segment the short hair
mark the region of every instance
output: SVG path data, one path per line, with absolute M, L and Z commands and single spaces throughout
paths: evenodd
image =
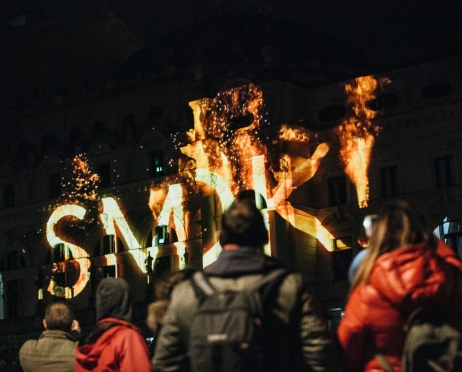
M 268 233 L 264 221 L 263 216 L 251 199 L 244 199 L 233 204 L 222 216 L 222 223 L 220 236 L 219 240 L 222 247 L 227 244 L 235 244 L 241 246 L 255 247 L 262 248 L 268 241 Z
M 45 318 L 47 325 L 47 330 L 59 330 L 67 332 L 71 332 L 72 324 L 75 318 L 74 314 L 70 307 L 66 303 L 58 302 L 48 305 L 45 314 Z

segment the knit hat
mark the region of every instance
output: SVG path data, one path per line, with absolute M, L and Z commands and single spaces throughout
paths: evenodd
M 240 246 L 255 247 L 262 248 L 268 241 L 268 233 L 264 223 L 263 216 L 251 199 L 244 199 L 233 204 L 223 215 L 222 220 L 222 227 L 219 240 L 222 247 L 227 244 L 235 244 Z
M 97 289 L 96 296 L 96 309 L 97 321 L 107 317 L 113 317 L 130 322 L 132 317 L 132 305 L 130 296 L 128 283 L 122 278 L 109 278 L 102 279 Z

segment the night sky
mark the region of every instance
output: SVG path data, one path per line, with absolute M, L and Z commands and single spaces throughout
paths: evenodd
M 462 1 L 457 0 L 265 0 L 240 0 L 244 1 L 258 1 L 270 14 L 283 19 L 305 24 L 344 44 L 360 57 L 366 65 L 373 66 L 378 70 L 403 65 L 416 64 L 462 52 Z M 105 2 L 147 43 L 157 41 L 169 32 L 200 20 L 206 8 L 213 2 L 225 2 L 238 0 L 32 0 L 9 0 L 2 5 L 10 15 L 25 9 L 34 10 L 50 19 L 67 17 L 101 9 L 101 4 Z
M 304 23 L 344 43 L 357 51 L 376 66 L 405 64 L 453 54 L 462 50 L 462 1 L 455 0 L 332 0 L 263 0 L 262 3 L 280 17 Z M 122 10 L 128 23 L 134 27 L 148 40 L 159 37 L 173 28 L 189 23 L 198 17 L 209 0 L 124 0 L 115 3 L 117 7 Z
M 462 1 L 457 0 L 278 0 L 259 0 L 261 4 L 278 17 L 306 24 L 342 42 L 356 51 L 367 61 L 378 67 L 382 66 L 407 64 L 453 54 L 462 50 Z M 212 2 L 229 0 L 46 0 L 16 0 L 7 2 L 10 14 L 23 7 L 33 8 L 50 18 L 57 18 L 77 14 L 99 6 L 105 1 L 111 4 L 118 14 L 147 42 L 155 41 L 173 29 L 181 27 L 200 19 L 206 7 Z

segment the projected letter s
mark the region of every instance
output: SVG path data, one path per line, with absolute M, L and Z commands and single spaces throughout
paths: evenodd
M 65 216 L 72 216 L 82 220 L 87 210 L 81 206 L 71 204 L 58 206 L 53 212 L 48 220 L 46 233 L 49 244 L 53 247 L 59 244 L 63 244 L 65 249 L 70 251 L 72 254 L 74 266 L 79 266 L 79 274 L 77 280 L 72 287 L 67 287 L 60 285 L 54 280 L 52 279 L 48 288 L 48 291 L 52 294 L 59 297 L 71 298 L 77 296 L 84 288 L 89 280 L 88 275 L 88 270 L 91 265 L 87 252 L 82 248 L 74 244 L 63 241 L 56 233 L 55 225 Z M 66 262 L 60 262 L 55 265 L 55 269 L 61 268 L 65 275 L 66 266 Z

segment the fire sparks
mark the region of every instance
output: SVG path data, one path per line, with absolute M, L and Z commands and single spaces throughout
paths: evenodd
M 347 98 L 347 102 L 351 107 L 355 117 L 356 122 L 353 122 L 353 118 L 349 117 L 338 127 L 335 130 L 340 142 L 340 155 L 344 165 L 346 174 L 356 187 L 357 191 L 358 201 L 360 208 L 367 207 L 369 199 L 369 187 L 368 170 L 372 147 L 374 143 L 374 137 L 381 128 L 370 121 L 376 116 L 376 112 L 368 108 L 367 102 L 375 98 L 378 91 L 391 81 L 386 78 L 376 79 L 372 76 L 366 76 L 357 78 L 345 85 L 345 91 Z
M 203 99 L 191 102 L 189 106 L 193 109 L 194 123 L 194 132 L 187 133 L 191 143 L 180 150 L 186 155 L 196 159 L 198 168 L 209 169 L 226 179 L 234 195 L 242 191 L 254 188 L 252 176 L 252 157 L 266 154 L 266 147 L 260 143 L 257 134 L 262 118 L 263 94 L 260 88 L 254 85 L 250 85 L 229 89 L 219 94 L 213 99 Z
M 87 200 L 92 201 L 96 199 L 96 192 L 100 178 L 98 174 L 92 172 L 88 162 L 84 155 L 80 154 L 73 158 L 72 163 L 72 177 L 67 183 L 63 183 L 63 188 L 62 197 L 68 198 L 72 201 L 81 200 Z

